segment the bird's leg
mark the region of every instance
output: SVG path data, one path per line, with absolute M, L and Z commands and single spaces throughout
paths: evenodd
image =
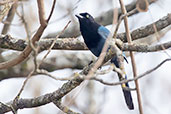
M 91 60 L 88 65 L 92 64 L 93 62 L 93 60 Z

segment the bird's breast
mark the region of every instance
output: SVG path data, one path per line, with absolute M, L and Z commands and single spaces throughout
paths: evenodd
M 104 40 L 98 33 L 97 30 L 97 26 L 96 28 L 89 26 L 83 26 L 80 28 L 82 36 L 83 36 L 85 44 L 86 44 L 89 49 L 94 55 L 98 57 L 100 54 L 103 47 L 105 41 Z
M 101 37 L 95 37 L 97 36 L 91 37 L 94 35 L 90 36 L 89 35 L 88 39 L 84 38 L 86 44 L 89 49 L 94 55 L 98 57 L 100 54 L 103 48 L 105 42 L 104 39 L 99 38 Z

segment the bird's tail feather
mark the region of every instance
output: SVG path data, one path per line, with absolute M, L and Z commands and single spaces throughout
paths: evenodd
M 121 85 L 124 96 L 125 97 L 125 101 L 127 105 L 130 110 L 133 110 L 134 108 L 132 97 L 131 92 L 127 89 L 125 89 L 126 87 L 129 88 L 129 87 L 128 83 L 124 83 Z M 118 73 L 119 80 L 122 81 L 122 80 L 127 79 L 127 75 L 125 73 L 123 68 L 121 67 L 125 66 L 123 64 L 122 58 L 120 58 L 116 56 L 112 58 L 111 62 L 114 63 L 116 67 L 122 69 L 125 75 L 124 76 L 124 77 L 120 75 L 122 74 Z M 125 58 L 124 58 L 125 60 L 127 59 Z M 122 57 L 121 55 L 120 57 Z
M 122 84 L 122 88 L 125 99 L 125 101 L 127 105 L 130 110 L 133 110 L 134 108 L 132 97 L 131 92 L 128 90 L 124 89 L 125 85 L 128 89 L 129 87 L 128 83 L 124 83 L 126 84 Z

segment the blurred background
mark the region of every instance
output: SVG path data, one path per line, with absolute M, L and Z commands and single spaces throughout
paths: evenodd
M 63 98 L 62 103 L 77 112 L 85 114 L 111 114 L 115 113 L 120 114 L 135 114 L 139 113 L 137 100 L 137 96 L 135 91 L 132 92 L 134 105 L 135 105 L 135 110 L 131 111 L 126 106 L 120 86 L 108 86 L 95 81 L 85 81 L 79 86 Z M 78 21 L 74 16 L 82 12 L 88 12 L 94 17 L 98 17 L 102 15 L 106 15 L 108 11 L 120 7 L 118 0 L 57 0 L 55 10 L 42 38 L 55 38 L 58 33 L 62 30 L 70 19 L 71 23 L 66 31 L 72 30 L 71 35 L 66 33 L 60 38 L 77 38 L 83 42 L 82 36 L 78 36 L 79 33 L 73 31 L 73 29 L 78 30 Z M 171 63 L 167 62 L 158 69 L 139 80 L 140 90 L 141 91 L 142 103 L 144 114 L 171 114 L 171 98 L 170 100 L 171 92 Z M 52 50 L 40 67 L 47 70 L 54 76 L 59 78 L 71 76 L 73 73 L 82 71 L 82 69 L 92 61 L 96 59 L 90 51 L 86 50 L 75 51 L 65 50 Z M 28 35 L 25 29 L 22 18 L 25 20 L 28 26 L 30 37 L 36 32 L 39 26 L 38 9 L 36 0 L 19 0 L 15 7 L 13 4 L 14 10 L 15 8 L 10 24 L 7 20 L 7 15 L 0 24 L 0 30 L 1 34 L 8 34 L 14 38 L 19 39 L 26 39 Z M 31 54 L 28 59 L 16 66 L 5 70 L 0 70 L 0 101 L 4 103 L 14 99 L 20 89 L 25 78 L 34 67 L 33 57 Z M 171 13 L 171 0 L 156 0 L 155 2 L 149 5 L 147 12 L 140 12 L 133 15 L 128 18 L 129 23 L 129 27 L 131 31 L 154 22 Z M 34 75 L 29 80 L 20 98 L 31 98 L 55 91 L 67 81 L 57 81 L 45 75 Z M 171 50 L 168 49 L 164 51 L 145 53 L 135 53 L 135 57 L 138 73 L 139 75 L 154 67 L 164 60 L 171 57 Z M 158 41 L 155 35 L 150 35 L 149 37 L 135 42 L 151 45 L 153 45 L 171 41 L 171 25 L 159 32 L 160 38 Z M 18 110 L 18 114 L 64 114 L 53 104 L 51 103 L 40 107 Z M 7 49 L 0 49 L 0 61 L 6 61 L 18 56 L 17 55 L 21 52 Z M 118 82 L 117 74 L 111 71 L 111 72 L 104 75 L 100 75 L 97 77 L 109 82 Z M 129 55 L 127 56 L 128 64 L 125 64 L 126 72 L 128 74 L 128 78 L 133 78 L 132 68 Z M 46 17 L 49 14 L 53 1 L 51 0 L 44 0 Z M 38 54 L 37 60 L 40 61 L 47 51 L 44 51 Z M 123 22 L 122 22 L 118 32 L 121 33 L 125 31 Z M 135 0 L 124 0 L 125 5 L 131 4 L 135 2 Z M 111 30 L 112 23 L 104 25 L 110 30 Z M 134 82 L 130 82 L 130 85 L 133 89 L 135 86 Z M 101 69 L 108 69 L 110 65 L 106 65 Z M 9 25 L 8 29 L 4 30 L 6 25 Z M 3 9 L 3 4 L 0 9 Z M 10 112 L 6 114 L 13 114 Z

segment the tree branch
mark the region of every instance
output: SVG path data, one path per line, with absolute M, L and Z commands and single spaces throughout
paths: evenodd
M 166 50 L 167 49 L 171 47 L 171 41 L 168 42 L 159 44 L 152 46 L 140 44 L 123 44 L 122 49 L 122 50 L 126 51 L 130 51 L 143 52 L 154 52 L 163 50 L 163 46 Z
M 120 48 L 124 51 L 128 51 L 145 52 L 154 52 L 163 50 L 162 45 L 163 45 L 165 49 L 167 49 L 171 47 L 171 41 L 164 43 L 159 44 L 152 46 L 147 45 L 143 44 L 129 44 L 123 43 L 119 41 L 116 41 Z M 79 40 L 74 38 L 67 38 L 65 39 L 57 39 L 57 40 L 53 48 L 51 49 L 58 50 L 87 50 L 87 48 L 85 44 Z M 1 35 L 0 38 L 0 43 L 1 48 L 17 50 L 18 51 L 22 51 L 27 45 L 25 41 L 26 40 L 19 39 L 15 39 L 8 35 Z M 39 43 L 40 49 L 40 51 L 47 50 L 50 46 L 54 39 L 41 39 Z
M 5 21 L 9 23 L 4 24 L 1 34 L 6 34 L 8 31 L 10 27 L 10 25 L 13 19 L 18 5 L 18 1 L 16 1 L 11 7 L 11 8 L 8 13 L 7 17 Z
M 140 114 L 143 114 L 142 102 L 141 97 L 139 86 L 138 80 L 135 80 L 136 89 L 138 104 Z M 126 39 L 127 37 L 128 44 L 132 44 L 132 38 L 130 32 L 130 30 L 128 24 L 128 18 L 126 15 L 124 18 L 124 22 L 126 34 Z M 137 77 L 137 66 L 136 65 L 134 53 L 131 51 L 130 52 L 130 56 L 132 65 L 132 69 L 134 78 Z M 123 0 L 119 0 L 120 4 L 123 14 L 127 14 L 127 11 L 124 5 L 124 4 Z
M 144 27 L 139 28 L 131 32 L 132 41 L 133 40 L 135 40 L 143 38 L 155 33 L 155 32 L 153 28 L 153 24 L 155 24 L 158 31 L 160 31 L 167 27 L 171 24 L 171 15 L 170 13 L 166 16 L 165 16 L 157 21 Z M 55 44 L 53 48 L 53 49 L 68 50 L 86 50 L 87 48 L 84 43 L 77 39 L 73 38 L 65 38 L 63 39 L 58 39 Z M 11 36 L 7 35 L 0 35 L 0 48 L 16 50 L 20 51 L 24 50 L 27 45 L 26 41 L 21 39 L 12 38 Z M 50 39 L 41 39 L 39 43 L 41 52 L 42 51 L 45 50 L 49 48 L 54 39 L 54 38 Z M 125 33 L 121 33 L 117 35 L 117 38 L 120 39 L 125 42 L 127 41 L 126 39 L 126 35 Z M 124 50 L 128 51 L 128 48 L 127 50 L 126 46 Z M 137 51 L 135 50 L 137 49 L 133 50 L 131 51 Z M 158 48 L 159 50 L 161 49 L 159 48 Z
M 171 13 L 170 13 L 166 16 L 165 16 L 157 21 L 144 27 L 142 27 L 138 29 L 132 31 L 131 34 L 132 40 L 135 40 L 146 37 L 155 33 L 155 31 L 153 26 L 155 23 L 157 31 L 159 31 L 167 27 L 171 24 Z M 126 33 L 121 33 L 117 35 L 117 38 L 122 40 L 123 42 L 127 42 L 126 35 Z
M 53 102 L 55 100 L 59 100 L 64 96 L 70 92 L 72 90 L 81 84 L 81 83 L 84 79 L 85 78 L 78 76 L 81 75 L 86 75 L 89 71 L 95 62 L 94 63 L 84 68 L 82 72 L 77 76 L 73 79 L 65 83 L 62 87 L 55 91 L 51 93 L 46 94 L 35 98 L 27 99 L 21 99 L 23 98 L 18 99 L 18 100 L 14 106 L 15 109 L 32 108 L 40 106 Z M 131 81 L 137 80 L 154 71 L 166 62 L 171 60 L 171 59 L 167 59 L 163 61 L 155 67 L 150 70 L 147 71 L 141 75 L 140 75 L 137 77 L 132 79 L 124 80 L 121 82 L 110 83 L 112 84 L 110 85 L 119 85 L 123 83 L 125 83 Z M 3 103 L 0 103 L 0 113 L 4 113 L 8 112 L 12 110 L 10 107 L 12 105 L 13 101 L 11 101 L 5 104 Z M 108 59 L 104 59 L 106 60 L 104 61 L 109 60 L 110 56 Z M 99 81 L 101 81 L 100 79 Z
M 26 59 L 29 55 L 31 53 L 32 49 L 29 44 L 28 46 L 27 44 L 27 46 L 19 56 L 11 60 L 1 63 L 0 64 L 0 69 L 6 69 L 10 67 L 14 66 L 20 63 Z M 32 42 L 34 45 L 36 41 L 40 41 L 39 40 L 42 35 L 44 31 L 47 26 L 47 24 L 41 24 L 36 33 L 33 37 L 31 41 L 32 41 Z M 39 5 L 43 5 L 41 4 L 39 4 L 38 3 L 38 7 L 41 8 L 41 6 L 39 6 Z M 39 18 L 43 18 L 42 14 L 41 14 Z M 43 12 L 41 11 L 40 10 L 44 10 L 43 9 L 39 9 L 39 10 L 39 12 Z M 43 20 L 45 19 L 41 19 L 39 20 Z M 55 1 L 57 0 L 53 0 Z M 51 10 L 53 10 L 52 8 Z M 51 14 L 50 15 L 51 17 Z
M 88 66 L 85 67 L 82 72 L 81 71 L 78 75 L 74 74 L 76 78 L 73 79 L 69 81 L 64 84 L 63 85 L 62 87 L 52 93 L 47 94 L 36 98 L 28 99 L 19 99 L 15 100 L 14 104 L 13 105 L 13 101 L 12 101 L 6 104 L 11 105 L 12 105 L 15 110 L 26 108 L 30 108 L 40 106 L 54 101 L 55 100 L 59 100 L 68 93 L 75 88 L 80 85 L 83 80 L 84 79 L 79 76 L 86 76 L 89 72 L 92 67 L 93 67 L 96 62 L 96 61 L 94 62 Z M 116 54 L 118 50 L 117 46 L 115 45 L 116 46 L 111 46 L 111 52 L 108 52 L 105 57 L 103 62 L 102 65 L 108 61 L 114 56 L 116 56 Z M 10 111 L 12 110 L 8 108 L 4 108 L 0 107 L 0 111 L 3 113 Z
M 23 51 L 27 45 L 28 45 L 26 41 L 22 39 L 14 38 L 9 35 L 0 35 L 0 48 L 6 49 L 10 49 L 19 51 Z M 70 50 L 86 50 L 87 48 L 85 44 L 79 40 L 74 38 L 66 38 L 64 39 L 57 39 L 57 40 L 53 48 L 53 49 Z M 40 51 L 47 50 L 51 45 L 54 40 L 54 38 L 50 38 L 52 39 L 41 39 L 38 44 L 40 47 Z
M 65 106 L 61 104 L 61 100 L 54 100 L 53 103 L 62 111 L 67 114 L 81 114 L 79 113 L 73 112 L 72 110 Z
M 106 26 L 112 24 L 113 18 L 113 16 L 114 12 L 113 14 L 114 9 L 111 9 L 103 13 L 99 16 L 95 18 L 96 22 L 97 22 L 102 25 Z M 80 33 L 79 29 L 78 24 L 75 23 L 75 24 L 71 26 L 60 36 L 61 38 L 70 37 L 77 37 L 81 34 Z M 133 10 L 136 9 L 136 2 L 133 2 L 129 4 L 126 6 L 126 8 L 128 12 Z M 51 37 L 55 37 L 59 32 L 55 33 L 53 33 L 46 36 L 46 37 L 50 38 Z M 118 20 L 122 14 L 122 12 L 120 8 L 118 10 Z M 149 2 L 149 4 L 153 3 L 157 0 L 148 0 Z M 139 13 L 138 12 L 137 10 L 134 14 Z M 131 15 L 130 16 L 134 15 L 133 14 Z
M 37 0 L 38 7 L 39 11 L 38 9 L 39 13 L 38 12 L 39 15 L 39 19 L 40 23 L 42 26 L 46 26 L 47 23 L 45 19 L 45 14 L 44 5 L 44 1 L 42 0 Z
M 91 80 L 95 80 L 105 85 L 112 86 L 121 85 L 121 84 L 133 81 L 137 80 L 144 77 L 145 76 L 146 76 L 159 68 L 166 62 L 169 61 L 171 61 L 171 59 L 167 59 L 163 60 L 163 61 L 153 68 L 149 70 L 138 76 L 131 79 L 129 79 L 117 82 L 112 82 L 114 83 L 110 82 L 112 83 L 108 82 L 104 81 L 104 80 L 93 77 L 89 79 Z

